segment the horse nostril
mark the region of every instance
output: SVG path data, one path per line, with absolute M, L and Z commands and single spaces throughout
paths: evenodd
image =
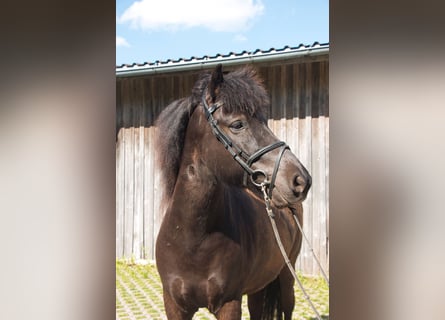
M 305 188 L 306 184 L 306 181 L 302 176 L 298 175 L 294 178 L 294 191 L 297 192 L 303 192 Z
M 296 175 L 293 180 L 293 192 L 295 196 L 299 198 L 299 197 L 301 197 L 302 195 L 304 198 L 308 191 L 311 186 L 311 178 L 309 175 L 305 177 L 301 175 Z
M 295 184 L 296 186 L 305 184 L 306 182 L 304 178 L 299 175 L 298 174 L 295 178 Z

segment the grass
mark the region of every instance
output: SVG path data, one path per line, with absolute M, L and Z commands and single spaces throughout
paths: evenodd
M 116 263 L 116 320 L 133 319 L 166 319 L 164 309 L 162 295 L 162 288 L 159 276 L 155 264 L 137 264 L 132 261 L 117 260 Z M 329 289 L 322 277 L 309 277 L 298 274 L 299 278 L 315 306 L 323 319 L 328 319 L 329 311 Z M 293 319 L 303 320 L 311 320 L 317 318 L 297 285 L 295 285 L 295 292 L 296 304 L 293 315 Z M 195 314 L 194 319 L 216 319 L 205 309 L 201 309 Z M 242 319 L 249 319 L 249 315 L 247 307 L 247 297 L 244 295 L 242 307 Z

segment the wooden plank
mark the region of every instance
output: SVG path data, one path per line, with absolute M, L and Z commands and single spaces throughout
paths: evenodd
M 156 165 L 155 161 L 156 157 L 156 153 L 155 148 L 153 148 L 154 152 L 153 151 L 152 164 L 151 163 L 152 168 L 153 194 L 153 208 L 152 221 L 153 227 L 152 234 L 153 250 L 152 248 L 153 256 L 154 260 L 155 248 L 155 244 L 164 213 L 163 203 L 161 203 L 162 195 L 161 185 L 160 178 L 159 170 L 154 170 L 156 169 Z M 156 134 L 156 129 L 152 127 L 150 133 L 153 138 Z
M 301 82 L 302 88 L 301 97 L 302 95 L 302 112 L 304 109 L 304 118 L 299 120 L 300 122 L 299 143 L 300 141 L 299 150 L 300 160 L 312 175 L 311 143 L 312 128 L 311 127 L 311 84 L 310 80 L 311 68 L 311 63 L 306 63 L 300 66 L 300 71 L 303 78 Z M 307 237 L 312 241 L 312 221 L 310 218 L 313 213 L 313 203 L 312 198 L 313 192 L 309 192 L 307 199 L 303 203 L 304 216 L 303 227 Z M 313 265 L 310 251 L 304 243 L 302 249 L 302 271 L 305 273 L 311 274 Z
M 272 79 L 272 112 L 273 126 L 272 130 L 278 137 L 280 139 L 281 130 L 280 129 L 280 121 L 281 116 L 280 114 L 281 110 L 281 106 L 280 83 L 280 66 L 274 66 L 271 81 Z
M 142 223 L 141 206 L 142 201 L 141 192 L 141 184 L 140 173 L 141 169 L 140 156 L 140 131 L 139 126 L 133 129 L 134 135 L 134 196 L 133 225 L 132 244 L 133 242 L 132 251 L 132 257 L 139 259 L 141 258 L 140 227 Z
M 122 96 L 122 81 L 118 80 L 116 82 L 116 143 L 117 141 L 117 137 L 119 130 L 119 129 L 123 127 L 123 116 L 122 99 L 121 94 Z
M 292 112 L 293 116 L 292 120 L 292 126 L 294 134 L 293 135 L 293 141 L 292 150 L 299 159 L 299 124 L 300 110 L 299 112 L 301 101 L 299 95 L 299 83 L 300 79 L 299 74 L 299 69 L 297 65 L 292 65 L 292 76 L 293 80 L 292 93 L 293 99 Z
M 315 118 L 319 116 L 322 112 L 320 112 L 320 102 L 319 98 L 320 94 L 320 64 L 319 62 L 315 62 L 311 64 L 311 73 L 309 79 L 311 83 L 311 114 L 312 118 Z
M 329 227 L 329 211 L 330 198 L 329 195 L 329 140 L 329 118 L 326 118 L 325 123 L 325 144 L 326 160 L 325 158 L 326 163 L 325 167 L 326 171 L 325 175 L 326 193 L 326 265 L 327 273 L 329 270 L 329 256 L 330 252 L 329 243 L 330 236 Z
M 144 126 L 145 113 L 144 104 L 144 89 L 142 81 L 138 81 L 139 92 L 138 97 L 139 102 L 138 104 L 139 110 L 138 114 L 139 114 L 138 124 L 139 130 L 139 152 L 138 159 L 140 167 L 138 173 L 138 186 L 140 197 L 138 204 L 138 209 L 140 217 L 140 222 L 138 230 L 138 240 L 140 248 L 139 256 L 141 259 L 145 258 L 144 231 L 144 227 L 145 223 L 144 218 L 144 197 L 145 199 L 144 181 L 145 163 L 144 159 L 145 155 Z
M 319 118 L 320 122 L 320 139 L 318 147 L 320 154 L 320 180 L 321 186 L 319 204 L 320 202 L 320 212 L 321 216 L 318 225 L 320 229 L 320 247 L 319 251 L 320 261 L 324 269 L 327 270 L 328 261 L 327 260 L 327 232 L 328 228 L 327 223 L 327 208 L 328 204 L 327 197 L 327 185 L 326 172 L 327 174 L 326 161 L 328 155 L 326 152 L 326 124 L 327 120 L 325 115 L 326 113 L 326 99 L 325 95 L 327 87 L 326 78 L 327 80 L 327 70 L 324 63 L 320 63 L 319 88 L 320 93 L 319 96 L 320 114 Z
M 324 143 L 325 149 L 325 185 L 326 187 L 325 192 L 326 214 L 326 239 L 325 244 L 326 267 L 326 271 L 329 272 L 329 216 L 329 160 L 330 156 L 329 149 L 329 112 L 329 62 L 323 62 L 324 69 L 323 84 L 323 91 L 325 123 L 325 139 Z
M 324 160 L 321 159 L 322 155 L 320 149 L 324 131 L 321 127 L 321 122 L 319 117 L 320 111 L 319 97 L 320 89 L 319 84 L 320 66 L 320 62 L 311 63 L 311 71 L 309 79 L 311 86 L 310 94 L 311 96 L 311 106 L 312 146 L 311 150 L 312 166 L 312 213 L 311 217 L 312 227 L 312 236 L 311 240 L 314 252 L 320 258 L 320 246 L 321 232 L 320 227 L 321 217 L 324 213 L 322 210 L 322 203 L 323 199 L 322 195 L 324 183 L 324 172 L 322 172 L 322 163 L 324 166 Z M 320 272 L 318 265 L 314 259 L 312 259 L 312 267 L 311 274 L 319 274 Z
M 293 79 L 294 81 L 293 72 L 293 65 L 286 65 L 283 72 L 284 74 L 282 78 L 282 85 L 284 88 L 285 97 L 286 95 L 284 108 L 286 109 L 285 115 L 286 123 L 286 135 L 285 140 L 290 147 L 291 151 L 295 151 L 294 137 L 296 136 L 296 132 L 295 132 L 293 127 L 294 109 L 294 98 L 292 93 L 293 87 Z
M 153 253 L 155 254 L 155 246 L 156 240 L 160 225 L 157 220 L 160 220 L 158 209 L 160 201 L 157 187 L 159 186 L 156 182 L 156 164 L 154 160 L 156 159 L 156 154 L 155 145 L 152 145 L 152 153 L 154 158 L 153 160 L 151 180 L 152 182 L 153 193 L 152 216 L 153 230 L 153 234 L 151 234 L 152 240 L 154 247 Z M 165 107 L 161 103 L 156 95 L 160 91 L 159 81 L 157 77 L 153 84 L 152 91 L 153 89 L 152 95 L 156 97 L 153 103 L 154 118 L 157 119 L 162 111 Z M 154 141 L 156 129 L 152 128 L 150 131 L 152 141 Z M 184 81 L 184 90 L 187 90 L 186 84 Z
M 322 217 L 324 213 L 322 209 L 322 203 L 324 196 L 324 174 L 322 171 L 322 166 L 324 166 L 324 160 L 321 159 L 322 155 L 320 153 L 320 147 L 322 147 L 320 142 L 323 138 L 321 132 L 325 132 L 321 126 L 322 121 L 318 118 L 312 118 L 312 174 L 311 172 L 312 180 L 313 210 L 311 215 L 307 220 L 312 222 L 312 233 L 311 242 L 315 253 L 321 260 L 320 251 L 320 241 L 321 237 L 320 230 L 320 225 Z M 317 264 L 312 262 L 312 267 L 311 274 L 317 274 L 320 272 Z
M 133 82 L 132 104 L 134 109 L 134 117 L 133 121 L 134 125 L 134 206 L 133 229 L 133 243 L 132 256 L 140 260 L 143 256 L 143 196 L 144 198 L 143 189 L 143 179 L 144 163 L 143 159 L 144 153 L 142 120 L 142 82 L 136 79 Z
M 273 110 L 273 106 L 275 101 L 274 98 L 274 89 L 273 85 L 274 73 L 274 69 L 272 68 L 268 68 L 267 73 L 267 80 L 266 87 L 269 93 L 270 97 L 270 106 L 268 111 L 269 119 L 269 120 L 273 119 L 273 114 L 274 116 Z M 271 127 L 272 132 L 273 131 L 273 127 Z M 273 122 L 270 123 L 273 124 Z
M 140 117 L 141 115 L 140 124 L 140 136 L 141 142 L 140 149 L 140 158 L 142 169 L 140 173 L 141 185 L 141 217 L 142 225 L 140 226 L 141 240 L 141 258 L 146 259 L 147 257 L 147 230 L 150 224 L 147 215 L 149 211 L 147 202 L 148 197 L 147 190 L 148 185 L 147 184 L 147 137 L 146 133 L 147 127 L 150 122 L 149 116 L 150 112 L 147 106 L 148 101 L 149 97 L 147 97 L 147 87 L 149 83 L 148 77 L 141 80 L 140 95 L 141 102 L 140 103 L 141 110 Z
M 125 149 L 125 157 L 124 164 L 125 162 L 124 175 L 124 243 L 124 249 L 123 256 L 127 258 L 131 257 L 133 246 L 133 209 L 134 205 L 133 200 L 134 196 L 133 187 L 134 182 L 133 179 L 134 175 L 133 174 L 134 159 L 133 148 L 134 128 L 124 128 Z
M 152 164 L 153 169 L 151 177 L 152 178 L 153 192 L 154 203 L 153 204 L 153 229 L 152 240 L 154 245 L 155 243 L 162 219 L 163 215 L 160 211 L 161 200 L 162 192 L 161 194 L 160 178 L 158 173 L 155 169 L 155 163 L 154 161 L 156 154 L 155 148 L 153 148 L 153 166 Z M 162 111 L 167 105 L 164 98 L 161 96 L 156 100 L 155 113 L 156 119 Z M 154 85 L 154 92 L 162 92 L 162 88 L 165 82 L 162 81 L 158 80 Z M 184 92 L 191 91 L 191 90 L 188 86 L 189 79 L 192 75 L 184 75 Z M 154 139 L 155 135 L 155 128 L 152 128 L 151 132 L 151 138 Z M 155 254 L 155 247 L 153 251 Z
M 149 251 L 149 255 L 147 256 L 151 259 L 154 259 L 154 247 L 155 243 L 154 234 L 154 216 L 155 212 L 154 208 L 155 204 L 154 189 L 155 182 L 154 181 L 154 161 L 155 153 L 154 140 L 154 136 L 152 133 L 154 129 L 154 124 L 157 117 L 155 90 L 155 86 L 156 78 L 152 78 L 149 84 L 147 87 L 149 99 L 149 109 L 150 113 L 149 115 L 151 126 L 147 128 L 146 132 L 148 140 L 147 144 L 148 150 L 147 167 L 147 195 L 150 202 L 148 207 L 147 220 L 149 225 L 146 230 L 147 234 L 146 239 L 147 247 Z
M 320 160 L 319 165 L 319 184 L 320 182 L 319 194 L 317 198 L 317 201 L 319 205 L 319 219 L 315 222 L 319 230 L 319 240 L 318 238 L 319 246 L 317 254 L 324 269 L 326 269 L 327 265 L 327 257 L 326 253 L 327 241 L 327 210 L 326 187 L 326 153 L 325 144 L 326 136 L 325 138 L 326 130 L 325 126 L 326 124 L 326 120 L 324 116 L 322 116 L 318 118 L 319 120 L 319 131 L 320 137 L 317 148 L 319 153 Z
M 168 77 L 168 83 L 167 88 L 168 96 L 165 103 L 168 105 L 174 101 L 176 96 L 175 93 L 177 93 L 177 89 L 176 91 L 174 84 L 175 86 L 174 78 L 172 77 Z
M 311 172 L 311 169 L 307 160 L 307 156 L 303 158 L 305 154 L 306 149 L 306 141 L 301 140 L 305 138 L 304 131 L 304 123 L 306 115 L 305 108 L 305 94 L 306 80 L 305 82 L 306 74 L 306 70 L 303 64 L 297 64 L 295 67 L 297 71 L 296 75 L 298 80 L 297 81 L 297 90 L 298 112 L 297 110 L 298 117 L 297 121 L 298 131 L 298 140 L 297 157 L 307 169 Z M 306 247 L 303 241 L 299 257 L 299 263 L 298 267 L 301 272 L 306 272 Z M 303 204 L 303 229 L 306 230 L 305 226 L 306 224 L 306 218 L 310 213 L 306 200 Z
M 298 64 L 292 64 L 292 76 L 293 80 L 292 91 L 293 101 L 292 109 L 293 115 L 292 124 L 292 128 L 294 132 L 293 139 L 293 143 L 291 147 L 293 152 L 297 157 L 301 161 L 299 153 L 300 152 L 299 141 L 299 135 L 300 129 L 299 125 L 300 109 L 301 100 L 300 97 L 300 85 L 301 79 Z M 298 270 L 302 271 L 302 255 L 300 254 L 297 259 L 295 267 Z M 306 213 L 304 211 L 303 218 L 303 224 L 304 222 L 304 217 Z
M 281 83 L 281 66 L 276 66 L 272 69 L 274 69 L 273 86 L 273 100 L 274 100 L 272 105 L 273 111 L 273 119 L 276 120 L 280 120 L 281 118 L 282 106 L 282 98 L 280 85 Z M 279 136 L 281 132 L 280 131 L 279 122 L 275 120 L 275 133 Z
M 153 216 L 154 212 L 153 208 L 154 200 L 153 190 L 154 184 L 151 178 L 153 175 L 153 162 L 152 160 L 154 156 L 153 139 L 151 135 L 151 131 L 156 119 L 155 113 L 154 92 L 154 87 L 155 77 L 150 77 L 150 81 L 146 85 L 146 100 L 147 116 L 149 124 L 145 129 L 146 143 L 146 176 L 145 174 L 146 182 L 146 189 L 145 193 L 147 198 L 146 209 L 147 211 L 145 215 L 147 223 L 145 240 L 147 251 L 147 258 L 152 259 L 154 258 L 153 226 Z
M 133 244 L 133 226 L 134 204 L 134 140 L 133 109 L 130 97 L 131 89 L 128 78 L 125 82 L 124 111 L 124 123 L 125 127 L 124 131 L 125 139 L 125 169 L 124 175 L 125 187 L 124 193 L 125 195 L 124 214 L 124 258 L 130 258 L 132 254 Z
M 124 129 L 120 128 L 117 135 L 116 150 L 116 258 L 123 258 L 123 248 L 124 226 L 124 184 L 125 150 Z
M 154 188 L 155 183 L 154 180 L 154 171 L 155 173 L 154 164 L 154 138 L 152 133 L 154 130 L 153 126 L 149 128 L 146 128 L 146 133 L 148 141 L 147 145 L 146 164 L 146 173 L 147 187 L 146 191 L 147 199 L 147 212 L 146 216 L 147 220 L 147 226 L 145 230 L 147 234 L 146 236 L 147 258 L 154 259 L 154 247 L 155 243 L 154 234 L 155 233 L 154 228 L 155 203 Z
M 122 241 L 123 231 L 121 228 L 123 224 L 122 208 L 123 204 L 121 185 L 122 178 L 121 175 L 121 171 L 123 167 L 122 161 L 123 153 L 122 131 L 120 131 L 121 126 L 122 128 L 121 86 L 122 81 L 118 80 L 116 82 L 116 187 L 116 243 L 115 242 L 116 249 L 116 257 L 120 258 L 122 254 Z
M 279 72 L 277 76 L 277 84 L 278 88 L 277 92 L 280 98 L 277 107 L 277 111 L 279 122 L 279 131 L 278 135 L 280 140 L 286 140 L 287 137 L 286 130 L 287 125 L 286 120 L 286 114 L 287 96 L 285 91 L 286 89 L 285 83 L 286 79 L 285 76 L 286 76 L 285 72 L 286 70 L 284 66 L 278 66 L 277 69 Z

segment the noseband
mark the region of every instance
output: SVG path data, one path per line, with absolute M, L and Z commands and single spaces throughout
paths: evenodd
M 243 185 L 247 187 L 247 175 L 249 175 L 252 183 L 257 187 L 260 187 L 265 184 L 269 190 L 269 197 L 272 197 L 272 191 L 274 187 L 277 174 L 282 157 L 286 149 L 290 149 L 288 145 L 283 141 L 280 141 L 273 143 L 258 150 L 251 155 L 248 154 L 240 148 L 221 130 L 217 124 L 217 120 L 214 119 L 213 114 L 216 110 L 222 106 L 222 103 L 214 103 L 209 107 L 206 101 L 204 92 L 202 99 L 203 108 L 208 122 L 209 123 L 213 133 L 218 140 L 222 143 L 225 148 L 240 165 L 244 170 Z M 266 174 L 263 170 L 252 170 L 251 165 L 265 154 L 277 148 L 281 148 L 275 162 L 274 168 L 270 181 Z

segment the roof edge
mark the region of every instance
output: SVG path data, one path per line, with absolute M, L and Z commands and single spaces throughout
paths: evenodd
M 213 67 L 220 63 L 228 66 L 256 62 L 266 62 L 278 60 L 289 59 L 299 57 L 320 55 L 329 53 L 329 43 L 321 44 L 316 42 L 311 46 L 307 46 L 301 45 L 295 48 L 286 47 L 278 50 L 272 49 L 266 52 L 259 50 L 252 52 L 248 52 L 244 51 L 239 54 L 231 53 L 225 56 L 219 55 L 212 57 L 205 56 L 201 58 L 181 59 L 174 61 L 168 60 L 165 62 L 157 62 L 149 64 L 128 66 L 126 65 L 116 67 L 116 77 L 125 77 L 167 73 L 171 72 L 200 70 Z

